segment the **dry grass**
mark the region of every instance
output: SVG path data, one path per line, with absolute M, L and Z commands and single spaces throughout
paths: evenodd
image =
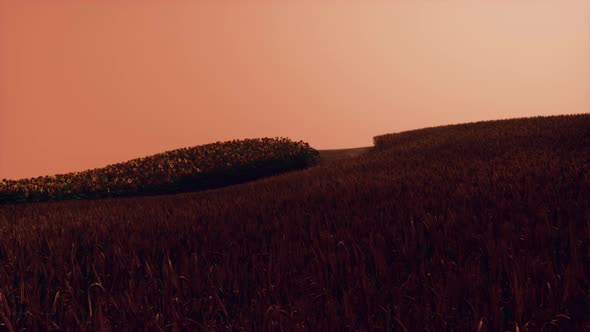
M 205 330 L 232 330 L 493 331 L 583 331 L 590 328 L 590 128 L 590 114 L 490 122 L 427 129 L 379 137 L 375 151 L 336 163 L 219 190 L 166 196 L 32 204 L 0 207 L 0 317 L 6 330 Z

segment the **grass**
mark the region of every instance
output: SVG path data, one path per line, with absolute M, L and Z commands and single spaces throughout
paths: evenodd
M 172 195 L 0 206 L 0 318 L 6 330 L 214 330 L 509 331 L 585 331 L 590 325 L 590 114 L 486 122 L 431 128 L 375 137 L 375 149 L 353 158 L 222 189 Z

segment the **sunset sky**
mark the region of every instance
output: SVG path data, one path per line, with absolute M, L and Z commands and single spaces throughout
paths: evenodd
M 0 0 L 0 177 L 13 179 L 83 170 L 182 147 L 232 139 L 282 136 L 309 142 L 315 148 L 326 149 L 369 146 L 374 135 L 445 124 L 527 116 L 590 112 L 590 0 L 547 0 L 285 1 L 42 1 Z

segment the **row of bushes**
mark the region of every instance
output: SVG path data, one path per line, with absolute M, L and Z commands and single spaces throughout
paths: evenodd
M 306 168 L 318 163 L 319 153 L 303 141 L 295 142 L 285 138 L 262 138 L 221 142 L 188 148 L 183 148 L 86 171 L 18 180 L 1 180 L 0 185 L 0 203 L 110 197 L 143 194 L 157 194 L 208 189 L 242 182 L 291 170 Z

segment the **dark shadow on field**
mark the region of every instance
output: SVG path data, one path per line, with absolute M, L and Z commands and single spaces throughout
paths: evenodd
M 280 161 L 255 165 L 210 172 L 206 174 L 200 175 L 183 177 L 167 192 L 188 192 L 214 189 L 243 183 L 271 176 L 307 168 L 307 164 L 304 159 L 290 161 L 286 164 L 284 161 Z

